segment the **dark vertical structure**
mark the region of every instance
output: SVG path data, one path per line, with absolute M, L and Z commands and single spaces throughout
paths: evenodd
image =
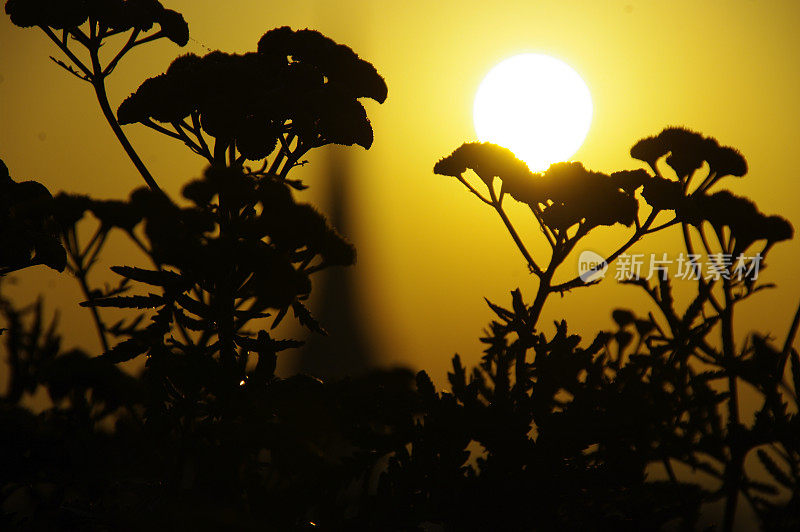
M 358 264 L 350 267 L 334 267 L 326 270 L 312 280 L 315 284 L 311 310 L 329 335 L 325 336 L 315 333 L 309 334 L 297 360 L 296 370 L 325 380 L 363 373 L 374 364 L 374 352 L 369 344 L 363 310 L 358 295 Z M 327 151 L 326 169 L 321 172 L 322 185 L 326 186 L 326 196 L 319 203 L 334 228 L 358 248 L 353 229 L 353 211 L 350 201 L 352 197 L 351 188 L 356 177 L 352 170 L 352 157 L 351 150 L 337 146 L 328 146 Z M 314 3 L 313 11 L 320 22 L 327 26 L 341 17 L 342 6 L 336 3 L 319 0 Z M 347 24 L 347 34 L 363 33 L 369 26 Z M 363 21 L 369 20 L 369 6 L 358 6 L 359 19 Z
M 313 302 L 312 311 L 328 333 L 327 337 L 311 332 L 298 358 L 298 370 L 325 380 L 360 374 L 370 367 L 372 361 L 365 332 L 366 328 L 357 291 L 356 266 L 330 268 L 314 279 L 314 293 L 318 295 Z M 330 223 L 338 232 L 352 242 L 352 221 L 349 189 L 351 185 L 350 155 L 346 149 L 331 146 L 327 151 L 328 155 L 326 176 L 327 196 L 321 203 L 325 204 Z

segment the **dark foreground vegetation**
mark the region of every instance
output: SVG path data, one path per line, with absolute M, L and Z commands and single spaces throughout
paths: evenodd
M 280 28 L 264 33 L 253 53 L 179 56 L 163 74 L 147 80 L 113 112 L 106 96 L 105 81 L 131 49 L 163 37 L 183 47 L 190 37 L 183 17 L 154 0 L 8 0 L 5 10 L 17 26 L 39 28 L 61 52 L 57 64 L 92 88 L 102 112 L 146 184 L 123 201 L 51 193 L 38 182 L 18 180 L 0 163 L 0 289 L 10 273 L 41 264 L 78 280 L 93 321 L 104 352 L 63 351 L 55 318 L 45 315 L 41 301 L 28 305 L 0 297 L 8 383 L 0 404 L 0 526 L 4 529 L 64 530 L 216 529 L 469 530 L 618 530 L 695 529 L 713 506 L 718 530 L 733 530 L 747 504 L 766 530 L 800 530 L 800 422 L 797 418 L 800 360 L 792 345 L 798 322 L 781 342 L 755 333 L 736 343 L 733 310 L 766 285 L 751 276 L 756 266 L 764 271 L 770 248 L 794 233 L 786 219 L 762 214 L 751 201 L 718 188 L 718 181 L 746 175 L 746 160 L 736 151 L 688 129 L 671 128 L 635 144 L 630 153 L 647 167 L 604 175 L 567 162 L 536 175 L 504 149 L 490 144 L 465 144 L 436 164 L 435 173 L 455 177 L 499 215 L 539 284 L 530 304 L 518 288 L 506 304 L 489 304 L 495 316 L 482 339 L 486 351 L 478 367 L 465 368 L 456 355 L 447 390 L 437 390 L 424 371 L 376 370 L 326 383 L 308 376 L 275 377 L 276 357 L 301 345 L 298 341 L 273 337 L 275 325 L 288 318 L 321 335 L 325 331 L 305 306 L 315 272 L 354 263 L 355 251 L 314 208 L 294 198 L 306 186 L 291 174 L 310 150 L 330 144 L 371 146 L 373 132 L 361 99 L 384 102 L 388 88 L 374 66 L 315 31 Z M 565 279 L 559 269 L 585 236 L 599 226 L 616 226 L 623 240 L 605 263 L 621 259 L 630 246 L 657 231 L 680 231 L 688 254 L 721 257 L 715 276 L 698 275 L 693 299 L 679 309 L 668 277 L 624 279 L 647 293 L 659 314 L 614 310 L 618 329 L 581 340 L 562 321 L 551 338 L 540 332 L 539 316 L 549 296 L 594 285 L 595 278 Z M 209 163 L 204 175 L 184 185 L 180 200 L 165 196 L 124 134 L 125 124 L 140 124 L 185 145 Z M 92 287 L 88 277 L 109 238 L 126 238 L 151 267 L 115 266 L 116 286 Z M 549 257 L 534 257 L 503 208 L 511 199 L 528 205 L 551 249 Z M 740 390 L 745 384 L 759 392 L 755 422 L 741 419 Z M 44 388 L 53 405 L 37 415 L 22 406 L 25 395 Z M 144 373 L 133 377 L 118 364 L 144 356 Z M 108 308 L 129 310 L 122 322 L 108 322 Z M 120 50 L 102 61 L 100 48 Z

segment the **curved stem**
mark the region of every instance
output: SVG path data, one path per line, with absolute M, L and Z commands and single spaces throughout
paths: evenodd
M 489 190 L 491 199 L 491 204 L 495 209 L 501 218 L 518 248 L 526 260 L 528 264 L 530 271 L 541 277 L 543 273 L 541 269 L 536 263 L 525 246 L 502 207 L 502 202 L 498 199 L 493 187 L 489 186 Z
M 140 31 L 139 29 L 134 29 L 131 34 L 127 42 L 120 50 L 115 57 L 111 60 L 103 71 L 102 74 L 104 77 L 110 74 L 114 69 L 124 54 L 128 52 L 134 45 L 136 39 Z
M 109 124 L 126 153 L 150 189 L 163 194 L 163 192 L 158 185 L 141 159 L 138 155 L 122 130 L 114 115 L 107 98 L 103 81 L 102 80 L 98 83 L 93 83 L 98 100 L 103 113 Z
M 477 191 L 462 175 L 458 175 L 457 178 L 461 183 L 465 185 L 466 188 L 480 200 L 484 203 L 488 205 L 493 205 L 491 201 L 486 198 Z
M 121 145 L 148 186 L 154 191 L 164 194 L 123 132 L 119 123 L 111 108 L 106 92 L 105 81 L 105 75 L 99 59 L 99 43 L 94 39 L 88 48 L 90 55 L 92 66 L 92 84 L 96 94 L 98 102 L 106 119 Z

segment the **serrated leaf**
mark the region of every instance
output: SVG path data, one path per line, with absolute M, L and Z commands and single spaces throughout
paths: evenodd
M 253 338 L 237 335 L 234 338 L 235 343 L 246 350 L 253 351 L 260 353 L 276 353 L 284 350 L 301 347 L 305 342 L 297 340 L 274 340 L 267 332 L 262 330 L 259 333 L 257 338 Z
M 109 269 L 126 278 L 154 286 L 159 286 L 168 289 L 178 289 L 182 290 L 189 287 L 192 284 L 179 274 L 169 271 L 154 271 L 136 267 L 124 266 L 113 266 Z
M 503 320 L 507 322 L 513 321 L 515 315 L 510 311 L 499 306 L 494 304 L 486 298 L 484 298 L 489 307 Z
M 102 298 L 90 301 L 81 302 L 79 306 L 86 307 L 99 307 L 122 308 L 127 308 L 144 309 L 155 308 L 165 304 L 164 298 L 155 294 L 149 294 L 146 296 L 118 296 L 106 298 Z
M 208 320 L 211 320 L 211 309 L 206 305 L 184 294 L 180 294 L 175 298 L 175 302 L 177 303 L 187 311 L 195 315 Z
M 313 316 L 307 307 L 301 301 L 294 301 L 292 304 L 293 311 L 300 324 L 311 330 L 323 335 L 327 336 L 327 331 L 322 327 L 317 319 L 313 317 Z
M 133 359 L 147 351 L 147 345 L 136 338 L 131 338 L 119 343 L 101 356 L 114 363 L 119 363 L 128 361 Z

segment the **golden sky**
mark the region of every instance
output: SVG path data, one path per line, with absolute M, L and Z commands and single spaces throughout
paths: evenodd
M 251 51 L 264 31 L 280 25 L 318 29 L 371 61 L 388 82 L 389 96 L 385 104 L 366 103 L 376 136 L 370 151 L 352 148 L 351 206 L 354 225 L 347 236 L 358 246 L 359 295 L 375 347 L 386 362 L 431 368 L 435 380 L 442 382 L 452 354 L 458 351 L 468 364 L 477 361 L 481 347 L 477 340 L 491 316 L 482 297 L 503 305 L 509 302 L 508 292 L 519 286 L 530 303 L 536 284 L 498 218 L 454 180 L 432 174 L 433 164 L 463 142 L 473 140 L 472 99 L 484 74 L 502 59 L 526 51 L 550 54 L 570 64 L 585 79 L 594 100 L 594 119 L 583 147 L 572 157 L 594 170 L 608 172 L 640 166 L 627 154 L 633 142 L 671 125 L 685 125 L 741 150 L 751 169 L 744 179 L 727 178 L 723 185 L 756 201 L 763 212 L 783 215 L 800 229 L 798 176 L 795 168 L 800 125 L 800 4 L 793 1 L 538 1 L 297 1 L 293 2 L 166 0 L 164 4 L 185 14 L 193 38 L 184 50 L 166 41 L 134 50 L 109 80 L 109 93 L 114 107 L 146 78 L 163 72 L 175 56 L 187 52 L 204 53 L 209 49 L 237 52 Z M 142 182 L 100 114 L 90 89 L 49 62 L 57 52 L 40 31 L 16 29 L 4 14 L 0 19 L 0 155 L 16 179 L 38 179 L 51 189 L 123 198 Z M 800 296 L 800 239 L 779 245 L 771 253 L 763 279 L 778 283 L 781 289 L 759 293 L 738 314 L 740 329 L 770 330 L 778 339 L 784 337 Z M 637 290 L 607 279 L 597 287 L 577 291 L 547 303 L 541 324 L 564 317 L 577 332 L 611 326 L 610 311 L 619 306 L 643 306 Z M 175 197 L 183 183 L 202 172 L 203 161 L 182 146 L 134 124 L 125 130 L 161 185 Z M 70 306 L 80 298 L 77 286 L 64 276 L 37 269 L 18 275 L 20 295 L 41 292 L 60 302 L 67 343 L 97 350 L 88 311 Z M 296 174 L 313 187 L 301 197 L 312 201 L 325 193 L 324 158 L 318 154 Z M 631 231 L 617 227 L 592 241 L 596 251 L 609 251 Z M 677 238 L 657 236 L 634 250 L 678 253 Z M 125 251 L 111 244 L 107 264 Z M 544 242 L 529 230 L 534 252 Z

